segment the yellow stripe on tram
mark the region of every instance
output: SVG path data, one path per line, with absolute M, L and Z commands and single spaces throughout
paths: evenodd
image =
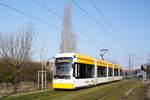
M 56 89 L 58 88 L 59 89 L 74 89 L 74 85 L 69 83 L 53 83 L 53 88 L 57 88 Z

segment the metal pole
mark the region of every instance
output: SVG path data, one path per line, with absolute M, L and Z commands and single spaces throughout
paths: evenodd
M 132 55 L 131 60 L 131 74 L 133 77 L 133 56 L 135 55 Z
M 40 82 L 39 77 L 39 70 L 38 73 L 38 90 L 39 88 L 39 80 Z
M 43 47 L 42 49 L 41 56 L 42 68 L 42 74 L 43 72 Z
M 95 67 L 94 65 L 95 71 L 95 85 L 97 85 L 97 61 L 95 59 L 94 63 Z
M 129 52 L 129 76 L 130 78 L 131 70 L 131 54 Z
M 114 64 L 113 66 L 113 78 L 114 76 Z
M 120 68 L 118 68 L 118 76 L 120 76 Z
M 47 74 L 45 70 L 45 90 L 47 87 L 47 79 L 46 76 L 47 78 L 46 74 Z
M 43 88 L 44 84 L 44 80 L 43 71 L 43 49 L 42 47 L 41 54 L 41 58 L 42 68 L 42 72 L 41 70 L 42 74 L 41 76 L 42 80 L 41 79 L 42 82 L 42 91 L 44 87 Z
M 108 63 L 107 64 L 107 79 L 109 75 Z
M 42 91 L 43 89 L 43 70 L 42 72 Z

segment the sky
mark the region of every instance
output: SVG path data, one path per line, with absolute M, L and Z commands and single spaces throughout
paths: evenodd
M 128 67 L 128 56 L 130 52 L 133 59 L 133 64 L 134 68 L 138 68 L 140 64 L 146 63 L 146 59 L 149 52 L 150 54 L 150 47 L 149 43 L 150 35 L 150 0 L 92 0 L 100 11 L 102 12 L 104 16 L 111 25 L 111 26 L 107 23 L 103 17 L 99 14 L 95 8 L 91 3 L 90 0 L 72 0 L 75 2 L 96 20 L 99 24 L 95 23 L 90 17 L 69 0 L 36 0 L 43 4 L 49 9 L 58 14 L 58 15 L 63 17 L 64 13 L 64 9 L 67 4 L 71 4 L 72 12 L 72 25 L 79 28 L 82 32 L 73 27 L 73 30 L 77 37 L 77 45 L 78 51 L 82 54 L 88 55 L 96 58 L 100 58 L 99 53 L 99 49 L 110 49 L 103 57 L 107 60 L 116 62 L 124 66 L 126 70 Z M 23 27 L 26 23 L 32 23 L 34 27 L 36 33 L 37 33 L 34 39 L 33 46 L 33 54 L 32 59 L 39 62 L 40 56 L 40 48 L 44 48 L 44 57 L 46 60 L 59 53 L 60 39 L 61 30 L 56 29 L 56 28 L 29 17 L 16 12 L 1 5 L 0 6 L 0 33 L 6 34 L 9 32 L 16 32 Z M 0 3 L 6 4 L 9 6 L 31 15 L 37 17 L 50 24 L 55 25 L 62 28 L 62 19 L 60 19 L 40 6 L 33 0 L 0 0 Z

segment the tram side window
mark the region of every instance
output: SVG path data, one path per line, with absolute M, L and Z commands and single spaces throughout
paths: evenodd
M 78 78 L 86 78 L 86 73 L 87 75 L 86 70 L 86 64 L 78 64 L 78 69 L 77 74 L 78 72 Z
M 108 73 L 109 71 L 108 76 L 112 76 L 112 68 L 109 68 L 109 69 Z
M 114 76 L 118 76 L 118 69 L 115 68 L 114 71 Z
M 94 78 L 94 65 L 87 65 L 87 74 L 86 78 Z
M 102 77 L 106 77 L 107 75 L 107 68 L 106 67 L 102 67 Z
M 101 77 L 101 70 L 99 66 L 97 68 L 97 77 Z
M 73 75 L 74 77 L 79 79 L 86 78 L 93 78 L 94 76 L 94 65 L 80 64 L 75 64 L 74 68 L 73 69 Z
M 106 77 L 106 67 L 100 66 L 98 66 L 97 69 L 97 77 Z

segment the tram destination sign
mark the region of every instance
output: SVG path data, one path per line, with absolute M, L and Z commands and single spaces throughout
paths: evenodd
M 57 58 L 56 61 L 58 63 L 68 63 L 72 62 L 72 58 Z

